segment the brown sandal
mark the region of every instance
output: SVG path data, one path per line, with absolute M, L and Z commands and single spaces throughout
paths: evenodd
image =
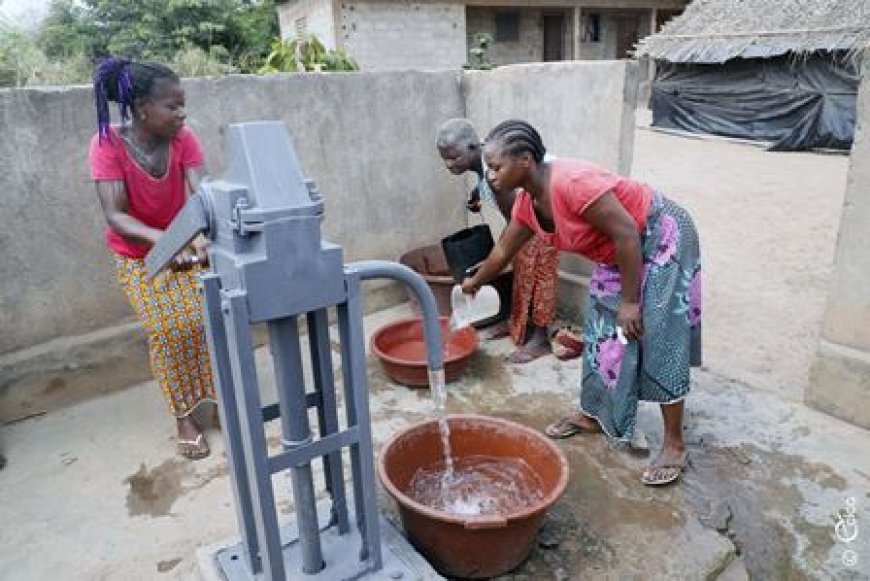
M 584 346 L 584 342 L 581 334 L 576 332 L 570 328 L 564 328 L 557 331 L 554 338 L 557 343 L 567 348 L 579 351 L 582 351 Z
M 552 347 L 552 351 L 556 358 L 562 361 L 566 361 L 578 358 L 582 355 L 582 349 L 577 350 L 570 348 L 556 342 Z
M 178 439 L 178 453 L 185 458 L 192 460 L 200 460 L 210 455 L 210 449 L 203 433 L 199 433 L 195 439 L 191 440 Z

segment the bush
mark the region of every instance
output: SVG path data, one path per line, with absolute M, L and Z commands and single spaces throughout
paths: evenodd
M 45 68 L 47 61 L 46 57 L 38 47 L 32 34 L 13 26 L 0 23 L 0 86 L 10 87 L 22 86 L 32 83 L 41 69 Z
M 305 38 L 288 40 L 274 39 L 271 47 L 271 51 L 267 57 L 265 63 L 258 72 L 265 74 L 285 72 L 295 72 L 356 71 L 360 69 L 355 60 L 341 48 L 327 50 L 315 35 L 309 35 Z
M 236 68 L 226 62 L 229 56 L 223 47 L 213 46 L 208 53 L 199 47 L 190 45 L 178 52 L 175 56 L 170 65 L 181 77 L 218 76 L 238 72 Z

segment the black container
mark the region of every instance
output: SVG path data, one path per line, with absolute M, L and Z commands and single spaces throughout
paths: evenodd
M 478 265 L 486 259 L 494 247 L 494 241 L 489 226 L 485 224 L 481 224 L 468 228 L 466 228 L 442 239 L 441 244 L 450 272 L 457 284 L 472 274 Z

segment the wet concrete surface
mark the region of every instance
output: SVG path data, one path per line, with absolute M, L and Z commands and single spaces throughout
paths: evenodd
M 870 542 L 846 544 L 838 539 L 834 527 L 837 514 L 849 497 L 862 496 L 865 519 L 869 516 L 870 479 L 853 465 L 849 471 L 849 454 L 832 448 L 823 462 L 785 451 L 801 439 L 818 440 L 819 433 L 805 419 L 831 423 L 866 438 L 868 433 L 790 404 L 783 404 L 764 391 L 753 401 L 752 388 L 701 370 L 695 374 L 694 388 L 697 398 L 689 396 L 685 424 L 691 463 L 679 485 L 653 489 L 639 483 L 640 474 L 652 456 L 624 450 L 599 435 L 579 435 L 559 442 L 570 464 L 570 481 L 564 497 L 551 510 L 538 546 L 520 568 L 502 579 L 668 578 L 673 579 L 714 579 L 727 572 L 727 578 L 780 579 L 870 579 Z M 540 429 L 576 407 L 580 361 L 561 363 L 551 357 L 523 366 L 508 364 L 505 358 L 511 347 L 507 341 L 486 343 L 472 359 L 467 377 L 450 386 L 449 412 L 470 412 L 498 416 Z M 655 455 L 661 441 L 660 417 L 655 406 L 643 404 L 639 422 Z M 391 383 L 377 368 L 369 376 L 381 394 L 387 392 Z M 865 567 L 845 565 L 843 555 L 845 550 L 859 551 Z M 777 422 L 770 422 L 753 406 L 762 404 L 768 413 L 779 408 Z M 739 412 L 722 420 L 722 411 Z M 737 427 L 741 424 L 753 425 L 752 430 Z M 752 431 L 754 440 L 742 441 Z M 858 462 L 867 465 L 866 455 Z
M 691 462 L 680 484 L 658 489 L 643 487 L 638 478 L 649 459 L 610 445 L 603 436 L 580 435 L 558 442 L 569 462 L 570 476 L 567 491 L 551 510 L 530 557 L 502 580 L 576 579 L 718 579 L 870 579 L 870 433 L 760 390 L 702 370 L 694 374 L 693 392 L 687 400 L 686 433 Z M 3 427 L 4 446 L 9 463 L 0 475 L 0 579 L 197 579 L 194 553 L 200 547 L 235 536 L 237 529 L 220 433 L 213 427 L 206 431 L 214 454 L 195 463 L 176 457 L 172 423 L 155 384 L 150 383 Z M 462 380 L 449 385 L 448 411 L 495 415 L 540 429 L 575 408 L 581 362 L 560 363 L 550 356 L 520 367 L 506 363 L 510 341 L 483 342 Z M 402 387 L 391 382 L 372 358 L 368 370 L 375 448 L 411 423 L 433 417 L 428 390 Z M 661 419 L 655 406 L 643 405 L 638 419 L 654 454 L 661 441 Z M 286 519 L 295 511 L 286 477 L 273 478 L 279 516 Z M 272 397 L 268 349 L 256 353 L 265 401 Z M 367 318 L 367 333 L 407 312 L 397 308 Z M 855 506 L 856 538 L 836 525 L 849 506 Z M 378 484 L 383 513 L 397 522 L 395 505 Z M 280 446 L 277 424 L 266 428 L 270 450 Z M 315 465 L 315 482 L 322 482 L 319 462 Z

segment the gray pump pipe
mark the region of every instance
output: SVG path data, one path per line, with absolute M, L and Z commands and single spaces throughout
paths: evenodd
M 359 273 L 361 279 L 366 280 L 378 278 L 388 278 L 398 280 L 406 284 L 415 294 L 421 307 L 425 341 L 427 349 L 427 360 L 430 373 L 443 370 L 443 344 L 438 310 L 434 296 L 422 276 L 406 266 L 399 263 L 379 260 L 366 260 L 346 264 L 346 268 L 352 269 Z

